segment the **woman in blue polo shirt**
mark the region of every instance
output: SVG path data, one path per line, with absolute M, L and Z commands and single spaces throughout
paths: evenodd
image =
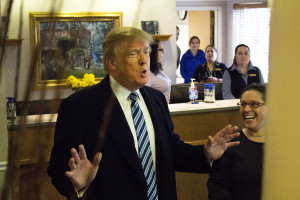
M 253 66 L 250 60 L 250 49 L 247 45 L 243 44 L 239 44 L 235 49 L 235 55 L 232 66 L 225 71 L 223 78 L 223 85 L 222 89 L 223 99 L 237 99 L 241 97 L 241 91 L 247 86 L 253 83 L 264 83 L 264 80 L 260 70 L 258 67 Z

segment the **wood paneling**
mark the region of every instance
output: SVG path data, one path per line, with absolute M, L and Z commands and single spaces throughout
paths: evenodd
M 208 136 L 209 135 L 213 136 L 220 130 L 229 124 L 236 125 L 240 128 L 244 128 L 244 125 L 239 114 L 239 110 L 230 110 L 226 111 L 206 112 L 191 114 L 173 115 L 172 117 L 174 124 L 175 128 L 175 132 L 180 135 L 181 139 L 186 142 L 193 144 L 204 144 Z M 208 178 L 208 174 L 202 174 L 186 173 L 176 172 L 176 178 L 177 188 L 178 200 L 203 200 L 208 199 L 208 194 L 206 184 Z
M 54 124 L 42 124 L 32 127 L 23 128 L 8 129 L 10 151 L 10 155 L 13 161 L 9 170 L 13 170 L 12 195 L 13 200 L 37 199 L 50 200 L 55 199 L 60 200 L 65 198 L 57 192 L 46 172 L 53 143 L 54 129 Z M 243 126 L 237 109 L 229 111 L 209 112 L 190 114 L 185 114 L 171 115 L 175 126 L 175 132 L 180 134 L 181 139 L 192 144 L 201 144 L 205 142 L 209 134 L 213 135 L 219 130 L 228 124 Z M 176 173 L 178 197 L 178 200 L 190 200 L 207 199 L 206 183 L 208 175 L 206 174 L 180 173 Z
M 12 199 L 15 200 L 41 199 L 45 200 L 52 199 L 61 200 L 66 198 L 59 194 L 51 183 L 51 180 L 46 171 L 49 163 L 50 155 L 53 144 L 54 129 L 54 125 L 48 125 L 43 123 L 34 127 L 20 127 L 13 129 L 9 129 L 8 131 L 10 154 L 11 161 L 9 171 L 12 175 Z

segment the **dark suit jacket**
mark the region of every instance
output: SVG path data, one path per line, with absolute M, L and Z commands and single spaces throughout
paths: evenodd
M 70 181 L 65 176 L 65 171 L 69 171 L 68 162 L 71 156 L 70 149 L 75 146 L 78 150 L 78 144 L 84 144 L 88 158 L 92 161 L 95 153 L 101 151 L 103 155 L 96 178 L 91 184 L 87 192 L 89 199 L 99 199 L 104 200 L 108 199 L 137 200 L 141 200 L 146 199 L 146 182 L 134 144 L 133 137 L 124 115 L 122 109 L 110 87 L 108 75 L 100 83 L 90 88 L 75 93 L 63 101 L 59 111 L 55 131 L 54 144 L 48 169 L 48 173 L 52 178 L 52 182 L 60 193 L 70 198 L 74 189 Z M 180 171 L 206 173 L 211 169 L 204 155 L 202 146 L 193 146 L 183 143 L 176 134 L 173 133 L 173 125 L 165 98 L 161 92 L 146 86 L 139 88 L 151 116 L 155 132 L 156 162 L 156 170 L 158 189 L 158 195 L 160 200 L 170 200 L 177 199 L 176 191 L 175 170 Z

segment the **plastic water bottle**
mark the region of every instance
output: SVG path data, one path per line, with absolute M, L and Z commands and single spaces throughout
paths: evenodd
M 6 97 L 7 99 L 6 109 L 7 113 L 7 119 L 15 119 L 16 117 L 16 103 L 15 98 L 11 97 Z

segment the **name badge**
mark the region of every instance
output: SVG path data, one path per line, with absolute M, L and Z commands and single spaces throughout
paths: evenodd
M 256 74 L 250 74 L 247 76 L 256 77 Z
M 216 68 L 213 70 L 217 71 L 221 71 L 221 68 Z

